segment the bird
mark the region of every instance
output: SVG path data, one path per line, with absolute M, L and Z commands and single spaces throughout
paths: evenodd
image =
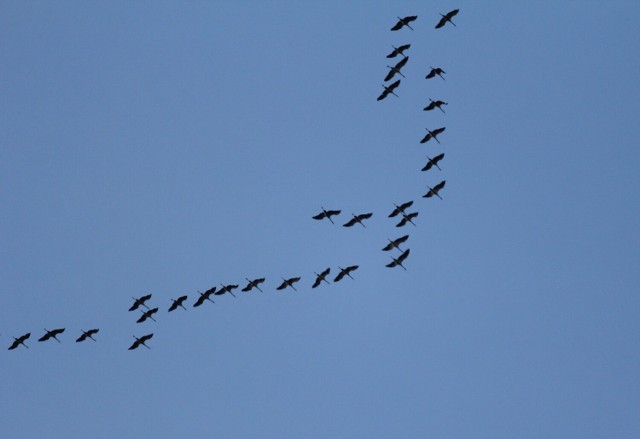
M 395 209 L 387 216 L 390 218 L 397 216 L 398 214 L 403 212 L 413 204 L 413 201 L 409 201 L 404 203 L 399 206 L 395 204 L 394 203 Z
M 76 339 L 76 342 L 82 342 L 86 340 L 88 338 L 92 339 L 95 343 L 96 340 L 92 336 L 99 332 L 99 329 L 95 328 L 97 329 L 91 329 L 87 331 L 82 330 L 82 335 Z
M 381 85 L 384 89 L 377 99 L 379 101 L 385 99 L 389 94 L 393 94 L 394 96 L 398 97 L 398 95 L 396 95 L 394 91 L 400 84 L 400 80 L 398 80 L 393 83 L 388 86 L 388 87 L 383 84 Z
M 428 132 L 420 142 L 421 143 L 425 143 L 429 141 L 432 137 L 438 143 L 440 143 L 438 139 L 437 138 L 438 135 L 445 131 L 446 127 L 442 127 L 436 129 L 432 131 L 427 128 L 426 129 Z
M 340 271 L 336 277 L 334 278 L 334 282 L 338 282 L 346 276 L 350 277 L 352 280 L 353 278 L 350 273 L 358 269 L 360 267 L 357 265 L 352 265 L 354 266 L 349 266 L 345 268 L 339 267 Z
M 442 200 L 442 198 L 439 194 L 439 191 L 445 186 L 446 182 L 447 181 L 443 180 L 432 188 L 430 187 L 429 186 L 429 191 L 424 195 L 422 196 L 425 198 L 429 198 L 435 195 L 436 196 Z
M 445 14 L 446 15 L 440 14 L 442 18 L 439 21 L 435 27 L 437 29 L 442 28 L 449 21 L 452 25 L 456 26 L 451 19 L 456 15 L 458 14 L 459 10 L 460 9 L 455 9 Z
M 297 291 L 293 284 L 301 280 L 301 278 L 299 277 L 291 277 L 293 278 L 286 279 L 282 278 L 283 282 L 277 287 L 277 290 L 283 290 L 288 287 L 290 287 L 295 291 Z
M 133 305 L 129 308 L 129 311 L 133 311 L 137 309 L 141 305 L 148 309 L 150 308 L 144 303 L 152 297 L 152 294 L 148 294 L 136 299 L 136 298 L 131 297 L 135 300 L 134 301 Z
M 389 243 L 381 250 L 385 251 L 389 251 L 393 249 L 394 248 L 396 248 L 401 251 L 400 244 L 401 244 L 407 241 L 409 237 L 409 235 L 404 235 L 392 241 L 392 240 L 388 239 Z
M 385 82 L 390 80 L 394 77 L 396 73 L 403 77 L 406 77 L 401 73 L 401 69 L 405 66 L 409 59 L 408 55 L 401 60 L 394 66 L 392 67 L 387 65 L 387 66 L 390 70 L 386 77 L 384 79 Z
M 153 333 L 151 333 L 143 336 L 139 338 L 134 335 L 135 340 L 128 350 L 132 350 L 136 349 L 141 345 L 149 349 L 151 348 L 145 344 L 145 343 L 153 337 Z
M 435 68 L 430 66 L 431 70 L 426 76 L 426 79 L 430 79 L 435 77 L 436 75 L 440 77 L 444 80 L 446 79 L 442 76 L 443 72 L 445 75 L 446 73 L 443 69 L 439 67 Z
M 43 342 L 49 340 L 50 338 L 54 338 L 58 343 L 61 343 L 57 336 L 61 334 L 65 331 L 65 328 L 61 328 L 52 330 L 50 331 L 45 328 L 46 333 L 40 338 L 38 340 L 39 342 Z
M 183 308 L 185 311 L 186 309 L 183 304 L 183 302 L 187 299 L 187 295 L 182 295 L 184 296 L 180 296 L 177 300 L 171 299 L 172 303 L 169 309 L 168 308 L 168 312 L 171 312 L 175 310 L 179 307 Z
M 343 225 L 345 227 L 351 227 L 357 223 L 361 225 L 366 228 L 362 221 L 365 219 L 368 219 L 372 217 L 372 213 L 368 213 L 356 215 L 355 216 L 352 212 L 352 219 Z
M 397 259 L 392 257 L 393 261 L 385 266 L 391 268 L 398 266 L 401 266 L 406 272 L 406 268 L 402 264 L 404 261 L 408 256 L 410 252 L 410 249 L 406 249 Z
M 436 108 L 437 108 L 444 113 L 446 112 L 442 109 L 443 104 L 444 105 L 448 105 L 448 103 L 441 100 L 438 100 L 434 101 L 430 99 L 429 98 L 430 104 L 423 108 L 423 111 L 430 111 Z
M 158 312 L 158 307 L 144 311 L 140 318 L 137 321 L 137 323 L 142 323 L 148 319 L 149 318 L 155 322 L 157 321 L 151 316 L 157 312 Z
M 422 169 L 422 171 L 427 171 L 431 169 L 434 166 L 441 170 L 441 169 L 438 165 L 439 162 L 443 159 L 445 154 L 441 153 L 433 158 L 427 157 L 429 161 L 428 162 Z
M 12 350 L 17 348 L 19 345 L 23 345 L 25 348 L 29 348 L 28 347 L 25 343 L 26 340 L 30 338 L 31 334 L 32 333 L 26 333 L 19 337 L 14 337 L 14 341 L 12 343 L 9 347 L 8 350 Z
M 213 294 L 218 295 L 222 295 L 226 293 L 227 292 L 233 296 L 234 298 L 237 297 L 233 294 L 232 290 L 238 288 L 238 285 L 234 284 L 228 285 L 220 284 L 222 288 L 221 288 L 216 292 Z
M 334 224 L 333 219 L 332 221 L 331 216 L 338 215 L 341 213 L 341 210 L 326 210 L 322 207 L 321 206 L 322 212 L 312 217 L 312 218 L 317 220 L 321 220 L 325 218 L 329 219 L 329 221 L 333 224 Z
M 407 222 L 411 223 L 415 228 L 416 224 L 411 221 L 418 216 L 420 212 L 414 212 L 407 214 L 406 215 L 403 211 L 402 213 L 402 217 L 403 217 L 396 225 L 396 227 L 402 227 L 407 224 Z
M 260 289 L 259 284 L 263 283 L 265 280 L 265 278 L 257 278 L 253 280 L 249 280 L 248 278 L 245 278 L 248 282 L 247 286 L 240 291 L 247 292 L 251 291 L 254 287 L 258 289 L 262 294 L 264 292 Z
M 399 21 L 391 28 L 391 31 L 395 31 L 400 30 L 403 26 L 407 26 L 409 29 L 413 30 L 413 28 L 408 24 L 411 22 L 416 20 L 418 16 L 408 16 L 403 18 L 397 17 Z
M 398 47 L 392 46 L 394 50 L 388 55 L 387 54 L 387 58 L 393 58 L 397 56 L 397 55 L 401 55 L 404 56 L 404 51 L 408 50 L 411 46 L 411 44 L 405 44 L 407 45 L 402 45 Z
M 319 274 L 314 272 L 317 276 L 312 288 L 315 288 L 319 286 L 323 281 L 328 284 L 330 283 L 326 280 L 326 276 L 330 273 L 330 268 L 327 268 Z
M 198 299 L 196 301 L 193 306 L 193 307 L 197 307 L 201 306 L 204 302 L 205 300 L 209 300 L 211 302 L 215 304 L 215 300 L 214 302 L 210 297 L 210 295 L 215 294 L 216 290 L 215 286 L 203 292 L 198 291 L 199 295 Z

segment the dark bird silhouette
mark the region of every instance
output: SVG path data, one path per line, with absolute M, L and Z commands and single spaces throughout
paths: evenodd
M 394 204 L 395 208 L 388 216 L 390 218 L 394 217 L 403 212 L 413 204 L 413 201 L 409 201 L 397 206 L 399 205 Z
M 405 66 L 409 59 L 408 55 L 401 60 L 393 67 L 387 65 L 387 66 L 390 70 L 386 77 L 384 79 L 385 82 L 390 80 L 396 75 L 394 74 L 399 74 L 400 76 L 405 77 L 400 70 Z
M 397 56 L 398 55 L 400 55 L 404 56 L 404 51 L 408 50 L 411 46 L 411 44 L 405 44 L 407 45 L 402 45 L 398 47 L 392 46 L 394 50 L 389 54 L 388 53 L 387 58 L 393 58 Z
M 199 295 L 198 299 L 196 301 L 193 306 L 193 307 L 197 307 L 201 306 L 204 302 L 206 300 L 207 300 L 215 304 L 215 302 L 209 297 L 216 292 L 216 287 L 214 286 L 203 293 L 199 291 L 198 290 Z
M 388 86 L 388 87 L 383 84 L 381 85 L 384 89 L 377 99 L 379 101 L 384 99 L 390 94 L 392 94 L 397 97 L 399 96 L 393 91 L 400 85 L 400 80 L 397 80 Z
M 301 280 L 301 278 L 299 277 L 291 277 L 293 278 L 286 279 L 282 278 L 283 282 L 277 288 L 277 290 L 283 290 L 288 287 L 290 287 L 295 291 L 297 291 L 293 284 Z
M 408 24 L 411 22 L 415 21 L 417 18 L 417 16 L 408 16 L 403 18 L 397 17 L 399 21 L 391 28 L 391 31 L 395 31 L 400 30 L 403 26 L 407 26 L 409 29 L 413 30 L 413 28 Z
M 334 278 L 334 282 L 338 282 L 344 278 L 346 276 L 350 277 L 352 280 L 353 278 L 350 273 L 358 269 L 360 267 L 357 265 L 352 265 L 354 266 L 349 266 L 345 268 L 339 267 L 340 271 L 336 277 Z
M 151 316 L 157 312 L 158 312 L 158 308 L 156 307 L 157 308 L 150 309 L 144 312 L 141 316 L 137 321 L 137 323 L 141 323 L 145 321 L 149 318 L 155 322 L 157 321 Z
M 372 213 L 364 213 L 366 214 L 362 214 L 356 215 L 352 214 L 353 219 L 342 225 L 345 227 L 351 227 L 357 223 L 359 223 L 361 226 L 366 228 L 362 221 L 366 219 L 368 219 L 372 217 Z
M 26 340 L 30 338 L 31 333 L 27 333 L 19 337 L 14 337 L 14 339 L 13 343 L 9 346 L 8 350 L 11 350 L 16 349 L 19 345 L 23 345 L 25 348 L 29 348 L 28 347 L 25 343 Z
M 96 340 L 92 337 L 99 332 L 99 329 L 95 328 L 97 329 L 91 329 L 87 331 L 81 330 L 82 331 L 82 335 L 75 341 L 78 342 L 82 342 L 86 340 L 88 338 L 92 339 L 95 343 Z
M 403 264 L 410 252 L 410 249 L 406 249 L 397 259 L 392 257 L 393 261 L 385 266 L 391 268 L 398 266 L 401 266 L 406 272 L 406 269 Z
M 234 284 L 228 285 L 221 284 L 220 283 L 221 287 L 216 293 L 213 294 L 218 295 L 222 295 L 226 293 L 227 292 L 233 296 L 234 298 L 237 297 L 233 294 L 232 290 L 238 288 L 238 284 Z
M 328 284 L 330 283 L 326 280 L 326 276 L 330 273 L 330 268 L 327 268 L 319 274 L 314 272 L 317 276 L 312 288 L 315 288 L 319 286 L 323 281 Z
M 427 157 L 429 161 L 428 162 L 422 169 L 422 171 L 427 171 L 431 169 L 434 166 L 441 170 L 441 169 L 438 165 L 439 162 L 443 159 L 445 154 L 441 153 L 433 158 Z
M 321 213 L 314 216 L 312 218 L 317 220 L 321 220 L 325 218 L 329 219 L 329 221 L 333 224 L 334 224 L 333 219 L 332 221 L 331 216 L 338 215 L 341 213 L 341 210 L 326 210 L 322 207 L 321 206 L 322 211 Z
M 440 143 L 438 139 L 437 138 L 438 135 L 445 131 L 446 127 L 442 127 L 432 131 L 427 128 L 426 129 L 428 132 L 420 142 L 421 143 L 425 143 L 429 141 L 432 137 L 438 143 Z
M 444 105 L 448 105 L 449 104 L 441 100 L 432 101 L 434 100 L 429 99 L 430 103 L 425 108 L 424 106 L 423 111 L 430 111 L 436 108 L 437 108 L 444 113 L 446 112 L 442 109 L 443 104 Z
M 431 71 L 426 75 L 426 79 L 429 79 L 434 78 L 437 74 L 437 76 L 441 77 L 441 79 L 445 80 L 445 79 L 442 74 L 446 74 L 446 73 L 442 68 L 438 67 L 437 68 L 431 67 Z
M 186 309 L 183 304 L 183 302 L 187 300 L 187 295 L 182 295 L 184 296 L 180 296 L 177 300 L 171 299 L 172 303 L 169 309 L 168 308 L 168 312 L 171 312 L 175 310 L 179 307 L 183 308 L 185 311 Z
M 408 223 L 411 223 L 415 228 L 416 224 L 411 221 L 418 216 L 420 212 L 414 212 L 407 214 L 404 213 L 406 212 L 402 212 L 402 217 L 403 217 L 396 225 L 396 227 L 402 227 Z
M 135 340 L 128 350 L 132 350 L 136 349 L 141 345 L 149 349 L 151 348 L 145 344 L 145 343 L 153 337 L 153 333 L 150 333 L 139 338 L 134 336 Z
M 254 287 L 260 291 L 262 294 L 263 292 L 259 286 L 259 284 L 263 283 L 265 280 L 265 278 L 257 278 L 253 280 L 249 280 L 248 278 L 245 278 L 248 282 L 247 286 L 240 291 L 247 292 L 251 291 Z
M 61 328 L 52 330 L 50 331 L 45 328 L 46 333 L 40 338 L 38 340 L 39 342 L 43 342 L 48 340 L 51 338 L 55 339 L 58 343 L 61 343 L 57 336 L 61 334 L 65 331 L 65 328 Z
M 429 191 L 424 195 L 422 196 L 425 198 L 429 198 L 435 195 L 436 196 L 442 200 L 442 198 L 439 194 L 439 191 L 445 186 L 446 182 L 447 181 L 443 180 L 432 188 L 430 187 L 429 186 Z
M 134 301 L 133 305 L 129 308 L 129 311 L 133 311 L 139 308 L 139 306 L 143 306 L 148 309 L 150 308 L 144 303 L 152 297 L 152 294 L 148 294 L 136 299 L 136 298 L 131 297 L 135 300 Z
M 398 238 L 392 241 L 393 240 L 388 239 L 389 243 L 381 250 L 385 251 L 389 251 L 395 248 L 401 251 L 400 244 L 401 244 L 407 241 L 409 237 L 409 235 L 405 235 L 403 236 Z
M 445 14 L 446 15 L 440 14 L 442 18 L 439 21 L 435 27 L 437 29 L 442 28 L 449 21 L 452 25 L 456 26 L 451 19 L 456 15 L 458 14 L 459 10 L 460 9 L 455 9 Z

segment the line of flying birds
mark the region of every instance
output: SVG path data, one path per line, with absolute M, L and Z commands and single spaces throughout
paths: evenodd
M 403 58 L 393 66 L 386 65 L 389 70 L 383 82 L 391 81 L 396 75 L 406 78 L 402 71 L 410 58 L 404 53 L 411 48 L 411 43 L 393 47 L 393 51 L 386 56 L 391 59 L 399 55 Z M 405 270 L 404 263 L 411 251 L 400 247 L 410 238 L 407 234 L 389 241 L 381 250 L 388 252 L 397 249 L 400 253 L 397 257 L 391 256 L 391 261 L 385 267 L 393 268 L 399 266 Z M 234 290 L 240 287 L 236 284 L 219 284 L 202 292 L 198 290 L 198 297 L 191 306 L 195 308 L 202 306 L 207 301 L 216 304 L 210 296 L 220 296 L 228 293 L 235 298 Z M 156 321 L 154 317 L 159 311 L 158 307 L 151 307 L 146 303 L 152 298 L 152 294 L 146 294 L 134 299 L 128 311 L 134 311 L 144 308 L 135 322 L 142 323 L 148 320 Z M 408 201 L 399 205 L 394 204 L 394 208 L 388 218 L 402 217 L 395 227 L 402 227 L 409 223 L 416 226 L 413 221 L 420 213 L 406 211 L 413 205 L 414 201 Z M 342 227 L 351 227 L 357 224 L 366 229 L 365 222 L 374 215 L 370 213 L 351 214 L 351 218 Z M 339 282 L 345 277 L 353 278 L 352 273 L 358 269 L 358 264 L 345 267 L 338 267 L 338 274 L 333 278 L 333 282 Z M 260 286 L 267 280 L 263 277 L 253 279 L 245 278 L 248 284 L 240 290 L 248 293 L 254 289 L 264 293 Z M 395 91 L 401 83 L 400 78 L 389 85 L 382 85 L 384 91 L 377 97 L 378 102 L 384 99 L 390 94 L 398 97 Z M 328 219 L 331 223 L 335 224 L 332 218 L 340 214 L 342 210 L 328 210 L 321 206 L 321 212 L 311 217 L 316 220 Z M 58 337 L 65 332 L 65 327 L 51 330 L 45 329 L 45 333 L 37 340 L 43 342 L 53 339 L 60 343 Z M 399 19 L 390 31 L 397 31 L 406 27 L 414 31 L 410 24 L 417 20 L 418 16 L 407 16 Z M 317 288 L 323 283 L 330 284 L 327 278 L 331 272 L 330 267 L 320 272 L 314 272 L 315 278 L 311 288 Z M 445 131 L 445 126 L 431 130 L 426 128 L 427 133 L 419 143 L 425 144 L 432 139 L 441 144 L 437 137 Z M 281 282 L 275 289 L 280 291 L 290 288 L 297 291 L 294 285 L 301 281 L 301 277 L 282 278 Z M 128 349 L 134 350 L 141 346 L 151 349 L 146 343 L 154 336 L 152 332 L 139 337 L 133 336 L 135 340 Z M 449 23 L 456 26 L 452 19 L 460 10 L 455 9 L 442 15 L 435 27 L 439 29 Z M 428 161 L 421 170 L 428 171 L 434 167 L 441 170 L 439 163 L 444 157 L 444 152 L 432 157 L 427 157 Z M 428 191 L 421 197 L 426 198 L 437 197 L 442 199 L 439 193 L 447 182 L 443 180 L 432 187 L 428 186 Z M 180 308 L 187 310 L 185 306 L 188 296 L 183 295 L 172 300 L 167 312 L 172 312 Z M 8 349 L 13 350 L 21 345 L 28 349 L 26 342 L 31 336 L 30 332 L 15 338 Z M 99 331 L 98 327 L 87 331 L 83 330 L 75 342 L 82 342 L 88 339 L 96 341 L 94 337 Z M 438 109 L 443 113 L 447 102 L 429 99 L 429 103 L 422 111 Z M 431 67 L 425 79 L 438 77 L 443 80 L 446 73 L 441 67 Z

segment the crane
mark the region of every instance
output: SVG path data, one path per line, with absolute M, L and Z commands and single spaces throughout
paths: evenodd
M 95 343 L 96 340 L 92 337 L 99 332 L 99 329 L 95 328 L 97 329 L 91 329 L 87 331 L 81 330 L 82 331 L 82 335 L 76 339 L 76 342 L 82 342 L 84 341 L 88 338 L 92 339 Z
M 401 266 L 406 272 L 406 269 L 403 264 L 404 261 L 408 256 L 410 252 L 410 249 L 406 249 L 397 259 L 392 257 L 393 261 L 385 266 L 391 268 L 398 266 Z
M 403 26 L 407 26 L 409 29 L 413 30 L 413 28 L 408 24 L 411 22 L 415 21 L 417 18 L 417 16 L 407 16 L 403 18 L 397 17 L 398 21 L 391 29 L 391 31 L 395 31 L 400 30 Z
M 142 323 L 145 321 L 149 318 L 155 322 L 157 321 L 151 316 L 159 311 L 158 310 L 157 306 L 156 308 L 150 309 L 146 311 L 144 311 L 140 318 L 137 321 L 137 323 Z
M 221 283 L 221 288 L 215 293 L 213 294 L 218 295 L 222 295 L 226 293 L 227 292 L 233 296 L 234 298 L 237 297 L 233 294 L 232 290 L 238 288 L 238 284 L 225 285 Z
M 416 224 L 411 221 L 418 216 L 420 212 L 414 212 L 407 214 L 404 213 L 406 212 L 402 212 L 402 217 L 403 217 L 396 225 L 396 227 L 402 227 L 408 223 L 411 223 L 415 228 Z
M 148 309 L 150 308 L 144 303 L 152 297 L 152 294 L 148 294 L 142 296 L 138 298 L 137 299 L 132 297 L 133 300 L 134 298 L 134 302 L 133 304 L 129 309 L 129 311 L 133 311 L 139 308 L 139 306 L 143 306 Z
M 440 77 L 443 81 L 444 80 L 446 79 L 442 76 L 443 72 L 445 75 L 446 73 L 443 69 L 439 67 L 435 68 L 431 66 L 430 68 L 431 68 L 430 72 L 426 75 L 426 79 L 430 79 L 435 77 L 436 75 Z
M 353 265 L 345 268 L 339 267 L 340 271 L 336 277 L 334 278 L 334 282 L 338 282 L 346 276 L 350 277 L 352 280 L 353 278 L 350 273 L 358 269 L 360 267 L 357 265 Z
M 150 333 L 143 336 L 139 338 L 134 335 L 135 340 L 128 350 L 132 350 L 136 349 L 141 345 L 147 348 L 148 349 L 150 349 L 150 347 L 146 345 L 146 342 L 152 338 L 154 333 Z
M 341 213 L 341 210 L 326 210 L 322 207 L 321 206 L 322 212 L 312 217 L 312 218 L 317 220 L 321 220 L 325 218 L 329 219 L 329 221 L 333 224 L 334 224 L 333 219 L 332 221 L 331 216 L 338 215 Z
M 395 209 L 387 216 L 390 218 L 397 216 L 398 214 L 403 212 L 413 204 L 413 201 L 409 201 L 404 203 L 399 206 L 395 204 L 394 203 Z
M 19 345 L 23 345 L 25 348 L 29 348 L 28 347 L 25 343 L 26 340 L 30 338 L 31 334 L 32 333 L 26 333 L 19 337 L 14 337 L 14 341 L 12 343 L 9 347 L 8 350 L 12 350 L 17 348 Z
M 312 284 L 312 288 L 315 288 L 319 286 L 323 281 L 328 284 L 330 283 L 326 280 L 326 276 L 330 273 L 330 268 L 327 268 L 319 274 L 315 272 L 313 273 L 316 275 L 316 279 L 313 285 Z
M 446 127 L 442 127 L 436 129 L 432 131 L 427 128 L 426 127 L 427 132 L 428 132 L 420 142 L 421 143 L 425 143 L 429 141 L 432 137 L 438 143 L 440 143 L 438 139 L 437 138 L 438 135 L 445 131 Z
M 456 15 L 458 14 L 459 10 L 460 9 L 455 9 L 445 14 L 446 15 L 440 14 L 442 18 L 439 21 L 435 27 L 437 29 L 442 28 L 449 21 L 452 25 L 456 26 L 451 19 Z
M 391 53 L 386 56 L 388 58 L 393 58 L 397 56 L 398 55 L 404 56 L 404 51 L 408 50 L 411 46 L 411 44 L 406 44 L 398 47 L 392 46 L 393 50 L 394 49 Z
M 38 339 L 39 342 L 43 342 L 49 340 L 50 338 L 54 338 L 58 343 L 61 343 L 57 336 L 61 334 L 65 331 L 65 328 L 61 328 L 55 329 L 50 331 L 45 328 L 45 332 L 46 332 L 42 337 Z
M 425 107 L 424 106 L 423 111 L 430 111 L 436 108 L 437 108 L 444 113 L 446 112 L 442 109 L 443 104 L 444 105 L 448 105 L 448 103 L 441 100 L 438 100 L 434 101 L 431 99 L 429 99 L 430 103 Z
M 184 296 L 180 296 L 177 300 L 171 299 L 172 303 L 169 309 L 168 308 L 168 312 L 171 312 L 175 310 L 179 307 L 183 308 L 185 311 L 186 309 L 183 304 L 183 302 L 187 300 L 187 295 L 182 295 Z
M 392 241 L 392 240 L 388 239 L 389 243 L 381 250 L 385 251 L 389 251 L 395 248 L 401 251 L 400 244 L 401 244 L 407 241 L 409 237 L 409 235 L 404 235 Z
M 345 227 L 351 227 L 357 223 L 359 223 L 361 226 L 366 228 L 362 221 L 366 219 L 368 219 L 372 217 L 372 213 L 368 213 L 356 215 L 355 216 L 352 212 L 352 219 L 343 225 Z
M 422 169 L 422 171 L 427 171 L 431 169 L 434 166 L 441 170 L 441 169 L 438 165 L 439 162 L 444 158 L 445 154 L 441 153 L 433 158 L 427 157 L 429 161 L 428 162 Z
M 290 287 L 295 291 L 297 291 L 293 284 L 301 280 L 301 278 L 299 277 L 293 277 L 288 279 L 282 278 L 283 282 L 277 287 L 277 290 L 283 290 L 288 287 Z
M 204 302 L 206 300 L 207 300 L 215 304 L 215 302 L 209 297 L 216 292 L 216 287 L 214 286 L 203 293 L 199 291 L 198 290 L 199 295 L 198 299 L 196 301 L 193 306 L 193 307 L 197 307 L 201 306 Z
M 258 289 L 262 294 L 263 292 L 259 286 L 259 284 L 263 283 L 265 280 L 265 278 L 257 278 L 253 280 L 249 280 L 249 279 L 245 277 L 245 278 L 248 282 L 247 286 L 240 291 L 247 292 L 251 291 L 254 287 Z
M 401 60 L 394 66 L 392 67 L 387 65 L 387 66 L 390 70 L 386 77 L 384 79 L 385 82 L 390 80 L 394 77 L 396 73 L 403 77 L 403 78 L 406 77 L 402 74 L 401 69 L 405 66 L 409 59 L 408 55 Z
M 446 182 L 447 181 L 443 180 L 432 188 L 428 186 L 429 187 L 429 191 L 424 195 L 422 196 L 425 198 L 429 198 L 435 195 L 436 196 L 442 200 L 442 198 L 439 194 L 439 191 L 445 186 Z
M 384 99 L 390 94 L 392 94 L 397 97 L 399 96 L 395 94 L 394 90 L 399 86 L 401 81 L 400 80 L 396 80 L 396 81 L 389 85 L 388 87 L 383 84 L 381 85 L 384 89 L 382 93 L 378 96 L 377 100 L 379 101 Z

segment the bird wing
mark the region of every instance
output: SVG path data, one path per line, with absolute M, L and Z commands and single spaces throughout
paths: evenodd
M 446 24 L 447 20 L 447 19 L 444 15 L 439 21 L 435 27 L 437 29 L 441 28 L 442 27 Z
M 434 187 L 433 190 L 436 192 L 440 190 L 445 186 L 446 182 L 447 181 L 443 180 Z
M 153 337 L 154 334 L 152 333 L 145 335 L 141 337 L 140 336 L 140 341 L 143 342 L 145 342 L 149 340 Z
M 315 288 L 319 286 L 322 281 L 322 277 L 319 275 L 318 275 L 312 286 L 312 288 Z
M 88 337 L 88 333 L 83 333 L 81 336 L 76 339 L 76 342 L 80 342 L 84 341 Z
M 394 48 L 394 50 L 385 57 L 390 58 L 394 58 L 396 56 L 400 53 L 398 49 Z
M 339 215 L 341 212 L 341 210 L 330 210 L 328 211 L 327 212 L 327 216 L 332 216 Z
M 396 227 L 401 227 L 405 226 L 408 221 L 407 217 L 403 217 L 396 225 Z
M 352 219 L 347 222 L 348 223 L 343 224 L 344 227 L 351 227 L 358 222 L 357 218 L 352 218 Z
M 433 130 L 433 135 L 438 135 L 442 133 L 446 130 L 446 127 L 443 127 Z
M 437 70 L 433 69 L 426 75 L 427 80 L 428 79 L 435 77 L 436 73 L 436 71 Z
M 397 259 L 399 263 L 401 263 L 407 258 L 410 252 L 410 249 L 406 249 Z
M 324 277 L 328 275 L 332 269 L 328 268 L 326 269 L 319 274 L 323 277 Z
M 411 44 L 405 44 L 407 45 L 402 45 L 399 47 L 398 48 L 399 53 L 401 53 L 410 48 L 411 46 Z
M 177 300 L 177 302 L 181 304 L 183 302 L 186 300 L 187 300 L 188 296 L 186 295 L 182 295 L 184 296 L 180 296 Z
M 391 29 L 391 31 L 396 31 L 400 29 L 404 26 L 404 24 L 403 20 L 399 20 Z
M 384 88 L 386 89 L 379 95 L 377 99 L 378 101 L 382 100 L 387 97 L 390 92 L 389 92 L 388 88 Z
M 419 212 L 415 212 L 411 213 L 406 216 L 407 220 L 411 220 L 415 218 L 419 215 Z
M 397 216 L 400 212 L 400 208 L 398 207 L 397 207 L 387 216 L 390 218 Z
M 395 246 L 393 242 L 391 242 L 385 246 L 382 250 L 384 251 L 388 251 L 392 250 Z
M 427 171 L 431 169 L 434 163 L 433 163 L 431 159 L 422 169 L 421 171 Z
M 449 19 L 453 18 L 454 16 L 458 14 L 459 10 L 460 9 L 455 9 L 446 14 L 446 17 Z
M 286 288 L 288 285 L 289 284 L 285 281 L 284 281 L 275 289 L 280 290 L 282 290 Z
M 168 312 L 174 311 L 178 306 L 178 302 L 176 301 L 174 301 L 171 305 L 169 309 L 168 308 Z
M 399 70 L 403 67 L 405 66 L 409 59 L 409 57 L 405 57 L 397 63 L 394 67 L 395 70 Z
M 445 154 L 443 153 L 441 153 L 433 158 L 432 160 L 434 163 L 435 164 L 439 162 L 439 161 L 443 159 Z
M 321 213 L 316 215 L 312 217 L 313 219 L 320 220 L 324 218 L 325 218 L 326 215 L 325 212 L 321 212 Z
M 404 236 L 397 238 L 394 242 L 394 244 L 398 245 L 405 242 L 409 239 L 409 235 L 404 235 Z
M 368 219 L 372 217 L 372 213 L 367 213 L 358 215 L 359 220 Z
M 408 16 L 406 17 L 402 20 L 406 23 L 414 21 L 417 19 L 417 16 Z
M 358 269 L 360 267 L 357 265 L 352 265 L 354 266 L 350 266 L 346 268 L 348 274 L 349 273 L 350 273 Z
M 404 210 L 413 205 L 413 201 L 408 201 L 401 205 L 400 206 L 401 209 Z
M 52 334 L 51 332 L 47 332 L 47 333 L 37 340 L 40 342 L 43 342 L 49 340 L 47 339 L 51 338 Z
M 392 268 L 398 265 L 398 262 L 394 259 L 393 261 L 388 264 L 386 264 L 386 267 Z
M 397 80 L 388 87 L 389 93 L 393 91 L 394 90 L 399 86 L 401 81 L 399 80 Z
M 425 143 L 429 141 L 432 137 L 433 136 L 429 133 L 428 132 L 420 142 L 421 143 Z
M 341 270 L 335 278 L 334 277 L 334 282 L 339 282 L 346 274 L 345 270 Z
M 250 291 L 254 286 L 254 284 L 253 282 L 249 282 L 241 291 L 246 292 Z
M 436 105 L 435 102 L 430 102 L 430 104 L 423 108 L 423 111 L 430 111 L 434 109 L 435 109 Z
M 201 294 L 194 304 L 193 307 L 197 307 L 202 305 L 206 299 L 206 297 L 204 293 L 202 294 Z
M 395 76 L 396 72 L 395 70 L 391 69 L 385 77 L 384 80 L 385 82 L 390 80 Z
M 300 281 L 302 279 L 299 277 L 295 277 L 288 279 L 288 283 L 292 284 L 293 283 Z

